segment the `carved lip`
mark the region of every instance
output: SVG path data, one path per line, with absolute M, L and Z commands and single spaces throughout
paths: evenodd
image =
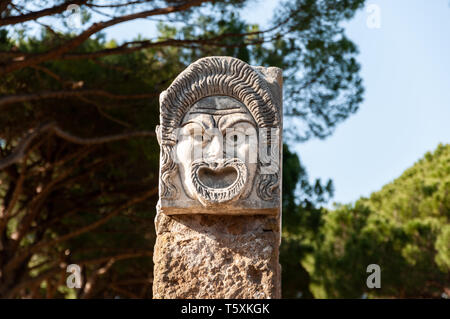
M 237 200 L 242 193 L 247 180 L 247 168 L 244 162 L 236 158 L 214 161 L 197 160 L 193 162 L 191 166 L 191 179 L 196 191 L 197 199 L 205 206 L 210 206 Z

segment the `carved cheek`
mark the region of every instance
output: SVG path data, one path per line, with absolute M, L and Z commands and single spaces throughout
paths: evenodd
M 246 163 L 255 164 L 257 161 L 257 153 L 258 151 L 256 135 L 256 130 L 254 129 L 247 128 L 244 135 L 243 142 L 238 144 L 236 149 L 237 157 Z
M 244 162 L 248 162 L 249 152 L 249 147 L 248 142 L 245 142 L 237 146 L 237 148 L 236 152 L 237 158 L 241 159 Z
M 191 163 L 193 159 L 193 150 L 194 146 L 190 138 L 186 137 L 178 141 L 176 148 L 176 153 L 178 162 L 182 165 L 185 166 L 186 163 Z

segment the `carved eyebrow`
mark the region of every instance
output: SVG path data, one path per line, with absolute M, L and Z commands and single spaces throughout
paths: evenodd
M 225 122 L 225 124 L 223 127 L 219 127 L 223 134 L 227 128 L 230 128 L 239 123 L 247 123 L 252 125 L 252 127 L 256 127 L 254 123 L 250 120 L 243 118 L 237 118 L 239 119 L 232 120 L 228 122 Z M 219 122 L 219 126 L 221 126 L 220 124 Z
M 215 126 L 215 122 L 214 117 L 208 114 L 205 114 L 205 116 L 194 116 L 186 119 L 186 122 L 181 124 L 180 126 L 181 128 L 189 124 L 194 124 L 192 123 L 199 125 L 205 130 L 211 128 Z
M 206 125 L 204 125 L 201 121 L 195 120 L 188 120 L 187 122 L 182 124 L 181 127 L 182 128 L 188 125 L 190 125 L 194 124 L 200 126 L 202 130 L 203 131 L 207 129 Z
M 198 110 L 191 113 L 202 113 L 203 110 L 213 110 L 217 111 L 226 110 L 238 110 L 242 108 L 239 106 L 233 107 L 229 107 L 221 109 L 214 106 L 209 107 L 207 106 L 200 106 L 195 109 Z
M 196 124 L 204 127 L 205 125 L 200 121 L 193 119 L 189 119 L 191 120 L 186 121 L 188 122 L 182 123 L 180 127 L 183 127 L 190 124 Z

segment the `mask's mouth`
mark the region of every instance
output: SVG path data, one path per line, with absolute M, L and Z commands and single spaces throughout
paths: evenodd
M 201 183 L 206 186 L 210 188 L 219 189 L 225 188 L 230 186 L 236 181 L 237 177 L 237 172 L 235 168 L 230 166 L 217 169 L 212 169 L 208 167 L 204 166 L 198 169 L 198 178 Z
M 229 202 L 238 199 L 242 192 L 247 181 L 247 169 L 245 163 L 237 158 L 214 161 L 197 160 L 193 162 L 191 166 L 191 179 L 196 191 L 197 199 L 205 206 L 209 206 Z

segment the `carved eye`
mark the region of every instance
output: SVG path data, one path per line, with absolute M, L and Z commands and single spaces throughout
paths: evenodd
M 191 131 L 191 137 L 194 142 L 194 143 L 198 144 L 202 144 L 202 145 L 206 144 L 209 140 L 209 136 L 203 132 L 201 131 Z

